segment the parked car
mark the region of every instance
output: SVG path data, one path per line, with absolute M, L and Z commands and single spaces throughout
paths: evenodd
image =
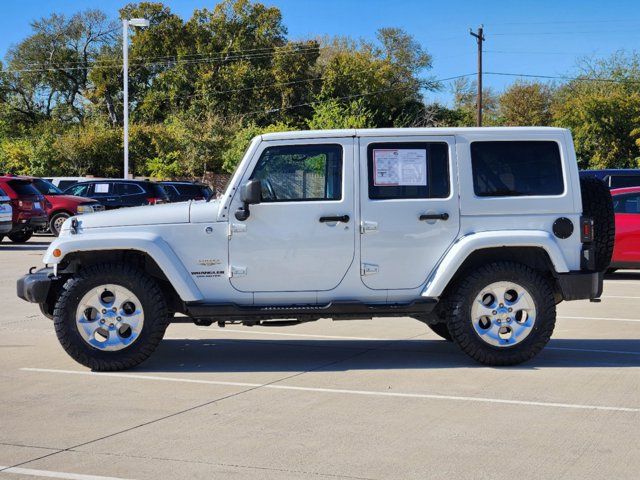
M 615 242 L 612 260 L 609 271 L 610 272 L 620 269 L 640 269 L 640 187 L 629 187 L 627 188 L 613 189 L 612 192 L 615 215 Z
M 605 182 L 610 189 L 638 186 L 640 186 L 640 169 L 603 169 L 601 170 L 586 170 L 580 171 L 581 178 L 588 177 L 595 177 Z
M 63 191 L 71 186 L 76 184 L 80 182 L 94 180 L 104 180 L 104 178 L 96 177 L 49 177 L 44 179 L 48 181 Z
M 19 177 L 32 180 L 32 185 L 45 197 L 47 201 L 45 210 L 48 216 L 48 229 L 53 235 L 58 236 L 61 228 L 64 221 L 72 216 L 77 215 L 104 211 L 105 207 L 96 200 L 89 198 L 64 194 L 60 189 L 44 179 L 35 177 Z
M 0 238 L 4 235 L 8 233 L 12 230 L 12 210 L 11 201 L 10 197 L 6 194 L 2 188 L 0 188 Z
M 31 180 L 18 178 L 14 176 L 5 175 L 7 176 L 0 176 L 0 188 L 11 198 L 12 214 L 12 229 L 7 235 L 12 242 L 21 243 L 28 241 L 36 230 L 39 230 L 47 226 L 46 203 L 46 199 L 32 184 Z M 0 235 L 0 241 L 1 241 L 4 235 Z
M 125 207 L 129 207 L 147 205 L 154 205 L 164 203 L 168 203 L 170 200 L 166 192 L 162 186 L 155 182 L 143 180 L 96 180 L 80 182 L 64 191 L 67 194 L 92 198 L 100 202 L 108 210 Z
M 570 131 L 556 128 L 417 128 L 405 129 L 311 131 L 264 134 L 253 139 L 223 197 L 212 202 L 187 202 L 83 216 L 73 224 L 66 222 L 60 237 L 53 241 L 42 260 L 46 267 L 21 278 L 16 287 L 20 298 L 39 304 L 42 312 L 53 319 L 60 344 L 73 359 L 94 370 L 122 370 L 142 363 L 159 344 L 170 322 L 180 322 L 282 326 L 328 318 L 351 320 L 383 316 L 416 318 L 481 363 L 501 366 L 517 364 L 534 358 L 546 345 L 554 330 L 557 304 L 563 300 L 598 299 L 603 289 L 603 272 L 610 264 L 614 235 L 614 214 L 610 190 L 594 177 L 580 180 Z
M 214 193 L 210 187 L 202 183 L 190 182 L 168 181 L 160 182 L 169 197 L 171 202 L 179 202 L 193 200 L 208 200 L 214 196 Z

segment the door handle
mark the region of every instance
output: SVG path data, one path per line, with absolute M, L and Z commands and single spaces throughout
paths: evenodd
M 337 222 L 341 222 L 345 223 L 349 222 L 350 218 L 349 215 L 344 215 L 340 216 L 323 216 L 319 218 L 320 223 Z
M 448 220 L 449 216 L 449 214 L 445 212 L 446 213 L 432 214 L 423 214 L 419 216 L 419 220 L 421 221 L 434 220 L 440 220 L 444 221 Z

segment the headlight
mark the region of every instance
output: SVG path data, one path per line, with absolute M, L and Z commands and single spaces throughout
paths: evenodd
M 93 213 L 93 207 L 90 205 L 79 205 L 77 209 L 77 214 Z

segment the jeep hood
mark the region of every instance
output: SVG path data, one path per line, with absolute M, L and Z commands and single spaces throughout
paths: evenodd
M 80 215 L 76 217 L 82 230 L 95 228 L 108 227 L 138 226 L 164 224 L 189 223 L 189 214 L 191 202 L 182 202 L 171 204 L 142 206 L 140 207 L 124 208 L 95 213 Z M 67 231 L 70 227 L 70 221 L 66 221 L 62 229 Z

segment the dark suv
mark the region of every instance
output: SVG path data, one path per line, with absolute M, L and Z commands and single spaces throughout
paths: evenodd
M 154 182 L 141 180 L 123 180 L 97 180 L 77 183 L 64 191 L 65 194 L 91 198 L 96 200 L 102 204 L 107 209 L 111 209 L 147 205 L 152 205 L 169 202 L 170 200 L 166 192 L 162 186 Z
M 640 169 L 604 169 L 600 170 L 586 170 L 580 171 L 580 177 L 595 177 L 605 182 L 610 189 L 629 187 L 640 186 Z
M 12 229 L 7 235 L 13 242 L 20 243 L 28 241 L 32 236 L 34 231 L 41 229 L 47 225 L 48 218 L 45 209 L 47 206 L 47 202 L 45 198 L 39 191 L 35 189 L 30 180 L 17 178 L 13 176 L 8 175 L 6 176 L 0 176 L 0 187 L 10 199 L 10 202 L 13 210 L 12 215 Z
M 179 202 L 193 200 L 208 200 L 215 195 L 209 186 L 201 183 L 172 181 L 167 181 L 165 182 L 160 182 L 169 196 L 171 202 Z

